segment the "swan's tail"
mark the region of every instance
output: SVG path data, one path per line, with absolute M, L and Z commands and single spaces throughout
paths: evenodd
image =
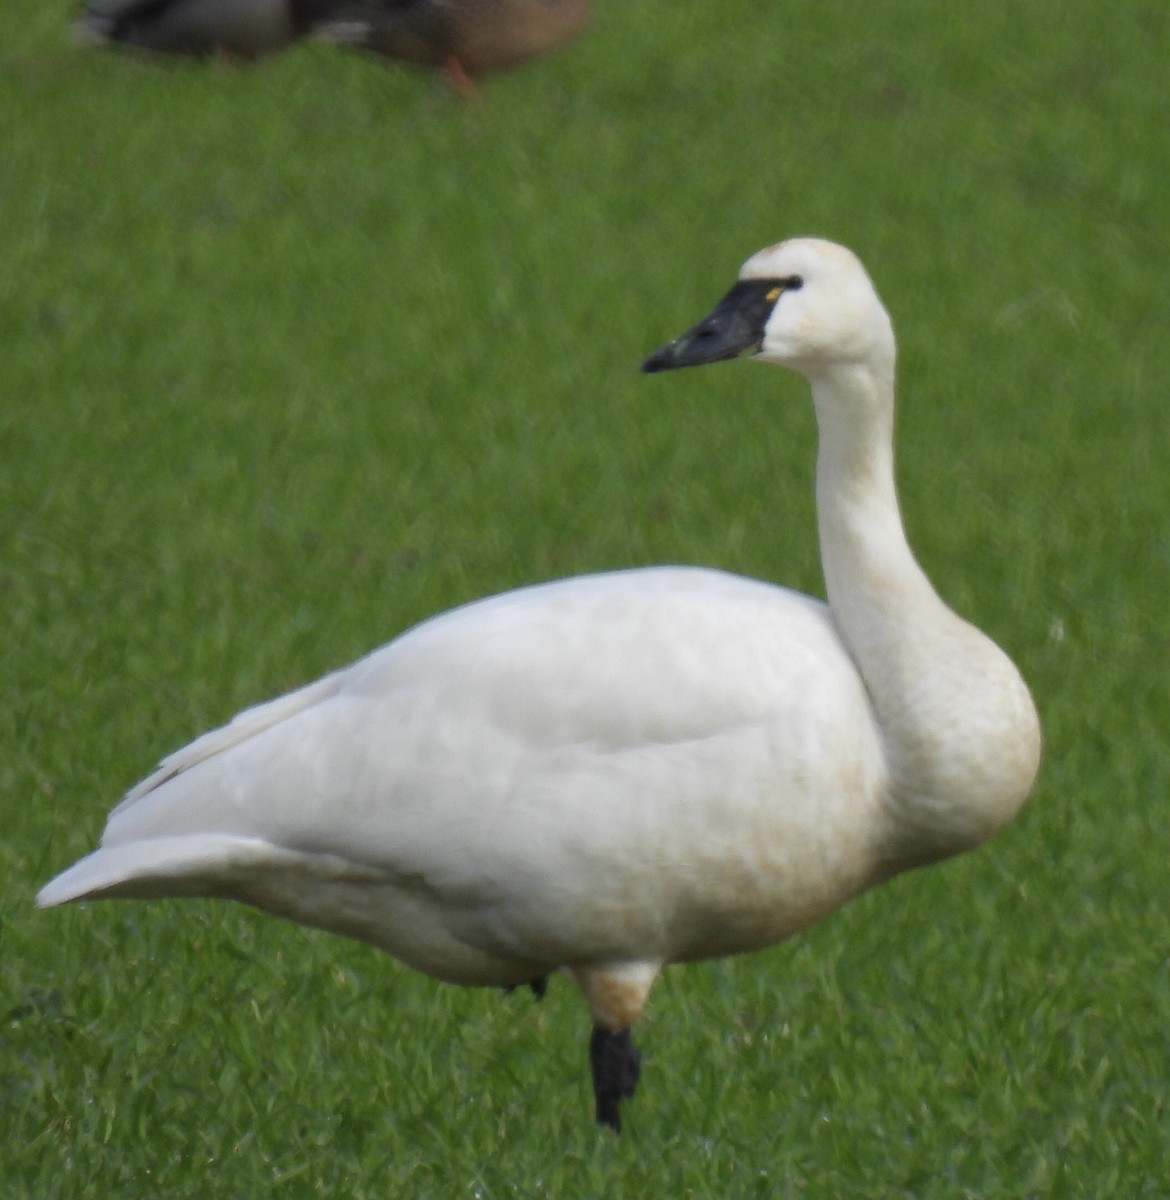
M 297 863 L 304 857 L 292 851 L 283 851 L 263 840 L 216 834 L 201 834 L 167 838 L 149 839 L 102 847 L 74 864 L 45 885 L 36 897 L 38 907 L 49 907 L 73 901 L 104 898 L 148 898 L 232 895 L 232 883 L 260 867 L 270 868 L 283 860 Z

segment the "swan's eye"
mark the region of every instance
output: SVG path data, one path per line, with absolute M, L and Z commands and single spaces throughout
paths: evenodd
M 793 275 L 782 281 L 781 285 L 784 290 L 792 291 L 802 289 L 804 282 L 802 277 L 798 275 Z

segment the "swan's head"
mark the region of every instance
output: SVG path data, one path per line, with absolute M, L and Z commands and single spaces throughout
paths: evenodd
M 843 246 L 821 239 L 803 238 L 787 240 L 756 253 L 742 267 L 736 284 L 705 319 L 646 359 L 642 369 L 651 372 L 748 356 L 796 369 L 808 377 L 836 366 L 859 365 L 878 369 L 893 367 L 894 341 L 890 320 L 863 266 L 854 254 Z

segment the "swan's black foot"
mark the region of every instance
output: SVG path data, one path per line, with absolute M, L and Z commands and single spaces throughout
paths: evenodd
M 598 1123 L 609 1127 L 620 1134 L 621 1126 L 619 1108 L 621 1101 L 634 1096 L 640 1073 L 640 1056 L 632 1042 L 629 1028 L 613 1034 L 595 1026 L 590 1043 L 590 1057 L 596 1105 L 596 1118 Z
M 546 993 L 548 985 L 548 977 L 544 976 L 530 980 L 527 985 L 530 989 L 537 1000 L 542 999 Z M 510 994 L 516 990 L 517 985 L 510 985 L 503 988 L 505 994 Z

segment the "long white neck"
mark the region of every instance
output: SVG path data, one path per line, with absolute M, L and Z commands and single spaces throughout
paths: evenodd
M 818 524 L 827 595 L 840 635 L 866 683 L 888 752 L 890 832 L 881 852 L 890 872 L 954 854 L 984 840 L 1014 817 L 1030 790 L 1039 762 L 1039 727 L 1032 701 L 1015 667 L 996 645 L 944 605 L 915 559 L 906 539 L 896 494 L 893 455 L 893 357 L 873 365 L 832 366 L 811 377 L 820 437 L 817 471 Z

